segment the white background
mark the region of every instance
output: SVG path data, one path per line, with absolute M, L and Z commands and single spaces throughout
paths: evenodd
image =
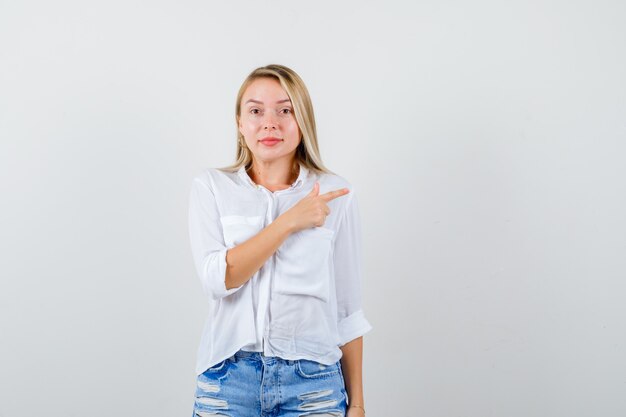
M 323 160 L 359 188 L 365 242 L 364 310 L 374 329 L 364 337 L 365 398 L 368 416 L 489 417 L 626 416 L 626 164 L 626 3 L 619 1 L 305 1 L 1 1 L 0 15 L 0 416 L 190 416 L 195 386 L 195 356 L 206 309 L 188 244 L 187 214 L 190 179 L 203 169 L 231 163 L 235 149 L 235 95 L 245 76 L 258 66 L 279 62 L 296 70 L 307 84 L 314 103 Z

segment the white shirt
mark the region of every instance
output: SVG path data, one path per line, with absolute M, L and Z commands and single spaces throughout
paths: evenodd
M 233 174 L 209 167 L 193 179 L 190 194 L 189 217 L 190 243 L 195 266 L 209 305 L 209 312 L 203 330 L 197 358 L 196 371 L 198 375 L 242 349 L 293 360 L 307 358 L 330 366 L 343 356 L 339 347 L 373 329 L 363 313 L 361 302 L 362 257 L 361 226 L 355 188 L 341 176 L 323 173 L 319 175 L 300 164 L 299 177 L 289 188 L 272 192 L 252 181 L 243 167 Z M 346 187 L 351 191 L 326 203 L 331 211 L 322 227 L 312 227 L 291 234 L 257 272 L 242 286 L 226 290 L 225 283 L 226 251 L 252 237 L 311 192 L 316 180 L 320 183 L 319 194 Z

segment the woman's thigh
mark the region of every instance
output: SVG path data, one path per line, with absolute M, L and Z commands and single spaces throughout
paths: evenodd
M 234 417 L 259 417 L 260 407 L 259 391 L 262 372 L 260 362 L 249 359 L 236 358 L 233 356 L 210 368 L 197 377 L 197 385 L 193 413 L 193 417 L 225 416 Z
M 346 412 L 347 398 L 344 379 L 340 362 L 330 365 L 324 365 L 312 360 L 298 359 L 290 366 L 285 366 L 280 379 L 280 388 L 281 404 L 278 416 L 283 417 L 344 417 Z

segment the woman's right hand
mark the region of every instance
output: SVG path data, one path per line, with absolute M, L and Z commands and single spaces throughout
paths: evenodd
M 327 204 L 328 202 L 349 192 L 349 188 L 344 188 L 332 191 L 319 195 L 319 182 L 316 181 L 311 192 L 292 207 L 280 215 L 286 223 L 291 225 L 292 232 L 296 232 L 305 229 L 313 227 L 320 227 L 324 225 L 326 218 L 331 212 Z

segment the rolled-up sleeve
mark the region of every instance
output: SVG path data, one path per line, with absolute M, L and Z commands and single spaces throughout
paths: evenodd
M 361 287 L 363 272 L 362 239 L 360 214 L 355 190 L 352 186 L 347 196 L 348 201 L 341 221 L 337 233 L 333 258 L 335 277 L 335 282 L 337 305 L 337 325 L 341 347 L 352 340 L 361 336 L 373 328 L 365 317 L 362 305 Z
M 239 290 L 242 286 L 226 289 L 225 283 L 226 271 L 226 254 L 228 249 L 225 245 L 221 229 L 220 218 L 214 194 L 209 186 L 197 177 L 192 181 L 190 194 L 188 219 L 191 250 L 196 270 L 201 281 L 203 289 L 206 295 L 213 299 L 223 298 Z

